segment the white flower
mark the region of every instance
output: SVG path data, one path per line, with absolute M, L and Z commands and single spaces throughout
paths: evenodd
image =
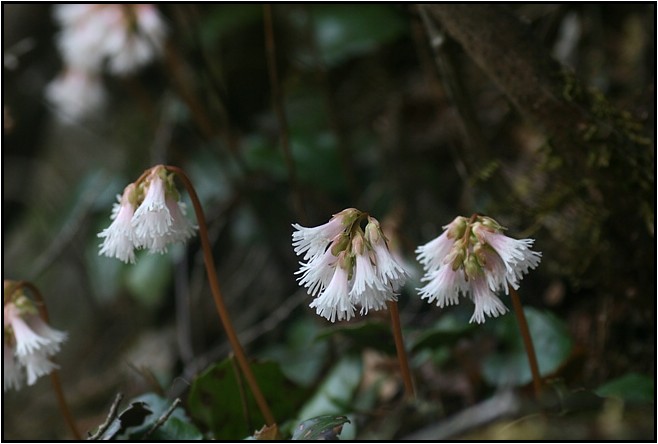
M 330 247 L 321 255 L 317 256 L 305 263 L 300 262 L 301 268 L 294 274 L 302 274 L 299 278 L 299 285 L 306 287 L 310 295 L 315 296 L 327 286 L 331 280 L 334 274 L 334 270 L 337 261 L 337 257 L 333 255 Z
M 429 272 L 420 280 L 429 282 L 423 287 L 418 289 L 421 299 L 427 299 L 429 304 L 436 301 L 436 305 L 442 308 L 449 305 L 456 305 L 459 301 L 459 293 L 463 294 L 467 292 L 467 284 L 463 272 L 459 271 L 453 271 L 450 266 L 444 266 L 439 269 Z
M 480 324 L 485 322 L 485 315 L 492 317 L 497 317 L 504 314 L 508 311 L 506 307 L 490 288 L 486 280 L 483 276 L 470 281 L 470 294 L 475 306 L 474 312 L 469 322 L 476 322 Z
M 56 107 L 59 112 L 58 116 L 65 120 L 78 120 L 100 109 L 106 101 L 106 94 L 100 79 L 99 75 L 89 71 L 77 69 L 68 69 L 47 85 L 46 90 L 46 98 Z
M 130 201 L 130 197 L 134 192 L 134 184 L 130 184 L 124 191 L 123 196 L 116 195 L 119 202 L 114 204 L 111 218 L 113 221 L 110 226 L 97 235 L 105 240 L 100 245 L 99 255 L 104 255 L 110 257 L 114 257 L 126 263 L 135 263 L 134 244 L 134 235 L 132 225 L 132 220 L 134 213 L 134 206 Z
M 135 263 L 134 248 L 145 248 L 154 253 L 165 253 L 169 244 L 184 241 L 193 236 L 197 227 L 186 218 L 185 204 L 178 200 L 178 192 L 170 182 L 172 176 L 168 174 L 165 167 L 160 165 L 152 168 L 139 183 L 133 183 L 127 186 L 119 200 L 119 204 L 114 205 L 111 216 L 112 224 L 97 236 L 106 238 L 100 246 L 99 254 L 117 258 L 127 263 Z
M 14 302 L 5 303 L 4 308 L 4 351 L 3 372 L 5 373 L 4 382 L 5 391 L 9 388 L 19 389 L 23 379 L 21 370 L 25 368 L 27 375 L 27 384 L 32 385 L 41 376 L 48 374 L 59 367 L 50 361 L 49 357 L 57 353 L 60 349 L 60 344 L 68 338 L 66 333 L 56 330 L 47 325 L 36 313 L 36 308 L 25 297 L 21 296 Z M 10 354 L 10 359 L 6 358 Z
M 55 7 L 55 17 L 62 27 L 62 31 L 58 37 L 58 46 L 67 66 L 94 72 L 100 72 L 106 59 L 110 73 L 122 75 L 131 73 L 150 62 L 161 53 L 166 35 L 166 27 L 156 7 L 151 4 L 120 5 L 116 4 L 94 4 L 80 5 L 68 4 Z
M 335 271 L 330 282 L 321 294 L 310 303 L 310 308 L 316 308 L 316 313 L 321 316 L 332 322 L 336 320 L 340 321 L 344 319 L 349 321 L 354 315 L 355 309 L 349 298 L 348 273 L 339 263 L 344 262 L 345 252 L 342 252 L 338 260 L 339 265 L 335 267 Z
M 188 220 L 186 216 L 186 203 L 175 200 L 171 195 L 167 195 L 165 201 L 167 208 L 172 219 L 172 223 L 167 237 L 169 243 L 180 242 L 184 242 L 195 234 L 195 231 L 198 227 Z
M 377 271 L 378 276 L 385 287 L 397 291 L 402 287 L 408 275 L 402 266 L 398 263 L 390 252 L 386 243 L 386 239 L 381 229 L 378 220 L 369 216 L 365 231 L 365 235 L 366 239 L 371 246 L 374 254 L 374 261 Z
M 24 377 L 20 363 L 16 361 L 14 347 L 13 347 L 7 343 L 8 338 L 5 338 L 3 348 L 3 371 L 4 389 L 5 393 L 9 389 L 19 390 L 22 386 Z M 5 331 L 5 336 L 8 336 Z
M 534 244 L 534 239 L 525 239 L 519 240 L 508 237 L 481 223 L 476 222 L 473 226 L 473 232 L 481 243 L 489 246 L 499 255 L 503 262 L 506 269 L 506 279 L 513 288 L 518 289 L 519 283 L 523 275 L 527 273 L 529 269 L 534 269 L 539 263 L 541 259 L 541 253 L 530 250 L 530 247 Z
M 19 356 L 20 363 L 25 367 L 27 374 L 27 385 L 33 385 L 39 377 L 49 374 L 54 370 L 60 367 L 49 360 L 46 354 L 42 353 L 33 353 L 23 356 Z
M 350 292 L 350 297 L 355 304 L 361 305 L 361 309 L 360 314 L 367 314 L 370 309 L 379 310 L 386 306 L 386 301 L 396 299 L 395 295 L 385 284 L 380 277 L 378 272 L 371 259 L 370 254 L 370 250 L 365 248 L 363 237 L 358 233 L 352 241 L 353 253 L 356 259 L 355 264 L 352 289 Z
M 147 248 L 152 251 L 161 253 L 165 252 L 171 232 L 171 227 L 173 223 L 173 219 L 166 203 L 165 188 L 165 183 L 159 173 L 159 169 L 155 168 L 149 176 L 146 194 L 143 201 L 136 210 L 132 220 L 132 226 L 134 230 L 135 246 Z
M 427 282 L 424 287 L 418 289 L 421 298 L 440 307 L 458 304 L 459 295 L 470 298 L 475 303 L 475 310 L 470 322 L 483 323 L 487 316 L 494 317 L 506 313 L 507 309 L 494 292 L 503 291 L 508 294 L 509 285 L 517 289 L 522 276 L 531 268 L 535 268 L 540 261 L 541 253 L 529 250 L 533 243 L 532 239 L 516 240 L 503 235 L 501 226 L 491 218 L 480 216 L 475 216 L 470 220 L 460 216 L 444 227 L 444 232 L 438 237 L 424 245 L 417 248 L 418 259 L 425 270 L 425 275 L 420 281 Z
M 298 279 L 300 285 L 307 288 L 309 294 L 316 297 L 309 306 L 316 308 L 317 313 L 331 321 L 349 319 L 354 315 L 355 305 L 361 306 L 360 314 L 365 315 L 371 310 L 379 310 L 386 307 L 386 302 L 397 300 L 397 291 L 402 286 L 407 275 L 405 271 L 391 255 L 377 220 L 355 209 L 351 208 L 334 215 L 328 223 L 317 227 L 307 228 L 294 224 L 295 231 L 292 237 L 295 254 L 302 256 L 307 262 L 300 262 L 301 268 L 294 274 L 302 274 Z M 368 222 L 364 233 L 359 223 L 367 216 Z
M 294 251 L 298 255 L 304 254 L 303 259 L 308 260 L 324 253 L 326 248 L 334 238 L 345 230 L 347 226 L 352 224 L 359 212 L 353 208 L 349 208 L 338 213 L 333 216 L 330 221 L 320 226 L 311 228 L 303 227 L 298 224 L 292 224 L 296 231 L 292 235 Z
M 155 6 L 148 4 L 133 5 L 132 12 L 134 16 L 129 19 L 120 32 L 113 33 L 111 38 L 106 41 L 106 52 L 109 58 L 108 64 L 110 72 L 120 75 L 130 74 L 150 62 L 162 52 L 166 31 L 165 25 Z
M 456 238 L 462 238 L 465 225 L 466 218 L 459 216 L 449 224 L 443 227 L 444 232 L 438 237 L 424 245 L 420 246 L 416 249 L 418 260 L 428 271 L 435 271 L 439 269 L 447 255 L 452 251 Z

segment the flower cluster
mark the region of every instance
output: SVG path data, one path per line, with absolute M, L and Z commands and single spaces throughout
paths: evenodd
M 60 350 L 60 345 L 67 339 L 67 334 L 52 328 L 39 316 L 36 306 L 21 290 L 15 291 L 7 290 L 14 286 L 5 281 L 5 289 L 3 319 L 4 328 L 3 339 L 3 367 L 4 391 L 11 389 L 20 390 L 27 376 L 27 385 L 33 385 L 39 377 L 48 374 L 59 367 L 49 359 Z
M 316 309 L 316 313 L 332 322 L 351 319 L 355 314 L 355 306 L 361 306 L 360 314 L 367 314 L 369 310 L 380 310 L 386 306 L 386 302 L 396 300 L 398 292 L 408 275 L 389 252 L 386 239 L 377 220 L 354 208 L 349 208 L 333 216 L 330 221 L 321 226 L 309 228 L 294 224 L 295 230 L 292 235 L 294 251 L 307 262 L 300 262 L 301 268 L 295 273 L 301 275 L 298 279 L 300 285 L 308 289 L 308 293 L 316 298 L 309 305 Z M 368 220 L 364 230 L 360 227 L 363 220 Z
M 61 4 L 54 8 L 56 20 L 62 28 L 58 38 L 58 46 L 63 58 L 65 69 L 54 81 L 49 84 L 46 92 L 48 99 L 66 115 L 73 118 L 80 118 L 86 113 L 99 108 L 105 100 L 105 93 L 101 81 L 101 74 L 104 69 L 115 75 L 128 75 L 149 63 L 162 52 L 166 35 L 166 27 L 155 5 L 151 4 Z
M 424 245 L 417 248 L 418 259 L 425 269 L 425 275 L 421 280 L 427 284 L 418 289 L 422 299 L 427 299 L 429 303 L 435 302 L 440 307 L 457 304 L 459 300 L 459 295 L 471 297 L 475 305 L 475 310 L 470 322 L 484 323 L 485 315 L 495 317 L 504 313 L 508 310 L 494 292 L 502 290 L 507 294 L 509 284 L 516 290 L 524 274 L 539 264 L 541 257 L 541 253 L 529 250 L 535 240 L 530 239 L 516 240 L 502 234 L 504 228 L 491 218 L 477 215 L 469 219 L 460 216 L 444 227 L 444 231 L 440 236 Z
M 152 252 L 165 253 L 169 244 L 180 241 L 185 241 L 193 235 L 196 228 L 185 216 L 185 204 L 179 201 L 179 194 L 173 183 L 173 175 L 167 172 L 166 168 L 160 165 L 153 168 L 143 175 L 143 179 L 128 185 L 122 195 L 117 196 L 118 202 L 114 204 L 111 218 L 112 224 L 97 235 L 105 240 L 100 245 L 99 255 L 114 257 L 128 263 L 135 263 L 134 248 L 145 248 Z

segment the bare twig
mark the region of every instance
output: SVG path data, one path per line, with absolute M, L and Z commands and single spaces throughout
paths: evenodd
M 121 402 L 123 398 L 123 393 L 117 393 L 114 401 L 111 406 L 107 417 L 104 423 L 100 425 L 97 431 L 86 439 L 91 440 L 99 440 L 100 438 L 105 432 L 116 418 L 118 410 L 118 407 Z
M 181 404 L 181 398 L 176 398 L 172 404 L 158 419 L 142 438 L 142 439 L 146 439 L 160 427 L 165 423 L 177 407 Z

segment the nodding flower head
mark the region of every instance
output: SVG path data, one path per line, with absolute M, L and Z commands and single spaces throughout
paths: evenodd
M 427 283 L 418 290 L 422 298 L 441 307 L 458 303 L 459 295 L 471 297 L 475 305 L 475 310 L 470 322 L 484 323 L 486 316 L 496 317 L 507 312 L 507 308 L 494 293 L 502 290 L 507 294 L 510 285 L 516 290 L 524 274 L 538 265 L 541 259 L 541 253 L 530 250 L 535 240 L 529 239 L 518 240 L 503 235 L 504 228 L 493 219 L 488 217 L 476 215 L 469 219 L 460 216 L 444 227 L 444 233 L 416 250 L 418 260 L 425 270 L 425 276 L 420 280 Z
M 49 359 L 58 352 L 62 343 L 66 340 L 68 334 L 52 328 L 39 316 L 37 308 L 31 300 L 26 297 L 22 290 L 11 290 L 12 286 L 5 285 L 5 291 L 3 317 L 4 330 L 3 335 L 3 357 L 4 391 L 11 389 L 19 390 L 26 379 L 28 385 L 33 385 L 39 377 L 48 374 L 59 367 Z
M 315 227 L 307 228 L 293 223 L 292 243 L 295 253 L 303 258 L 300 269 L 295 273 L 301 275 L 298 279 L 301 286 L 307 288 L 310 295 L 316 297 L 309 306 L 316 309 L 316 313 L 332 322 L 351 319 L 354 315 L 356 306 L 360 306 L 362 315 L 367 314 L 369 310 L 378 310 L 386 307 L 386 302 L 396 300 L 398 291 L 405 281 L 407 274 L 390 253 L 386 240 L 377 220 L 354 208 L 348 208 L 335 215 L 325 224 Z M 364 231 L 361 227 L 361 222 L 368 220 Z
M 173 183 L 173 175 L 167 172 L 165 166 L 155 166 L 137 182 L 130 184 L 126 187 L 122 196 L 118 196 L 119 203 L 115 205 L 111 218 L 112 224 L 97 235 L 105 239 L 100 245 L 99 254 L 117 258 L 127 263 L 135 263 L 134 248 L 143 248 L 155 253 L 165 253 L 169 244 L 185 241 L 193 235 L 197 227 L 186 218 L 185 204 L 179 201 L 180 196 Z

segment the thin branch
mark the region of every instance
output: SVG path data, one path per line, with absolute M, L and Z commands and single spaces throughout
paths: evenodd
M 111 406 L 107 417 L 104 423 L 100 425 L 97 431 L 86 439 L 91 440 L 98 440 L 102 435 L 109 427 L 116 417 L 118 411 L 118 407 L 121 402 L 123 398 L 123 393 L 117 393 L 114 401 Z
M 141 439 L 146 439 L 166 422 L 171 415 L 177 407 L 181 404 L 181 399 L 177 397 L 167 411 L 163 413 L 148 431 Z

